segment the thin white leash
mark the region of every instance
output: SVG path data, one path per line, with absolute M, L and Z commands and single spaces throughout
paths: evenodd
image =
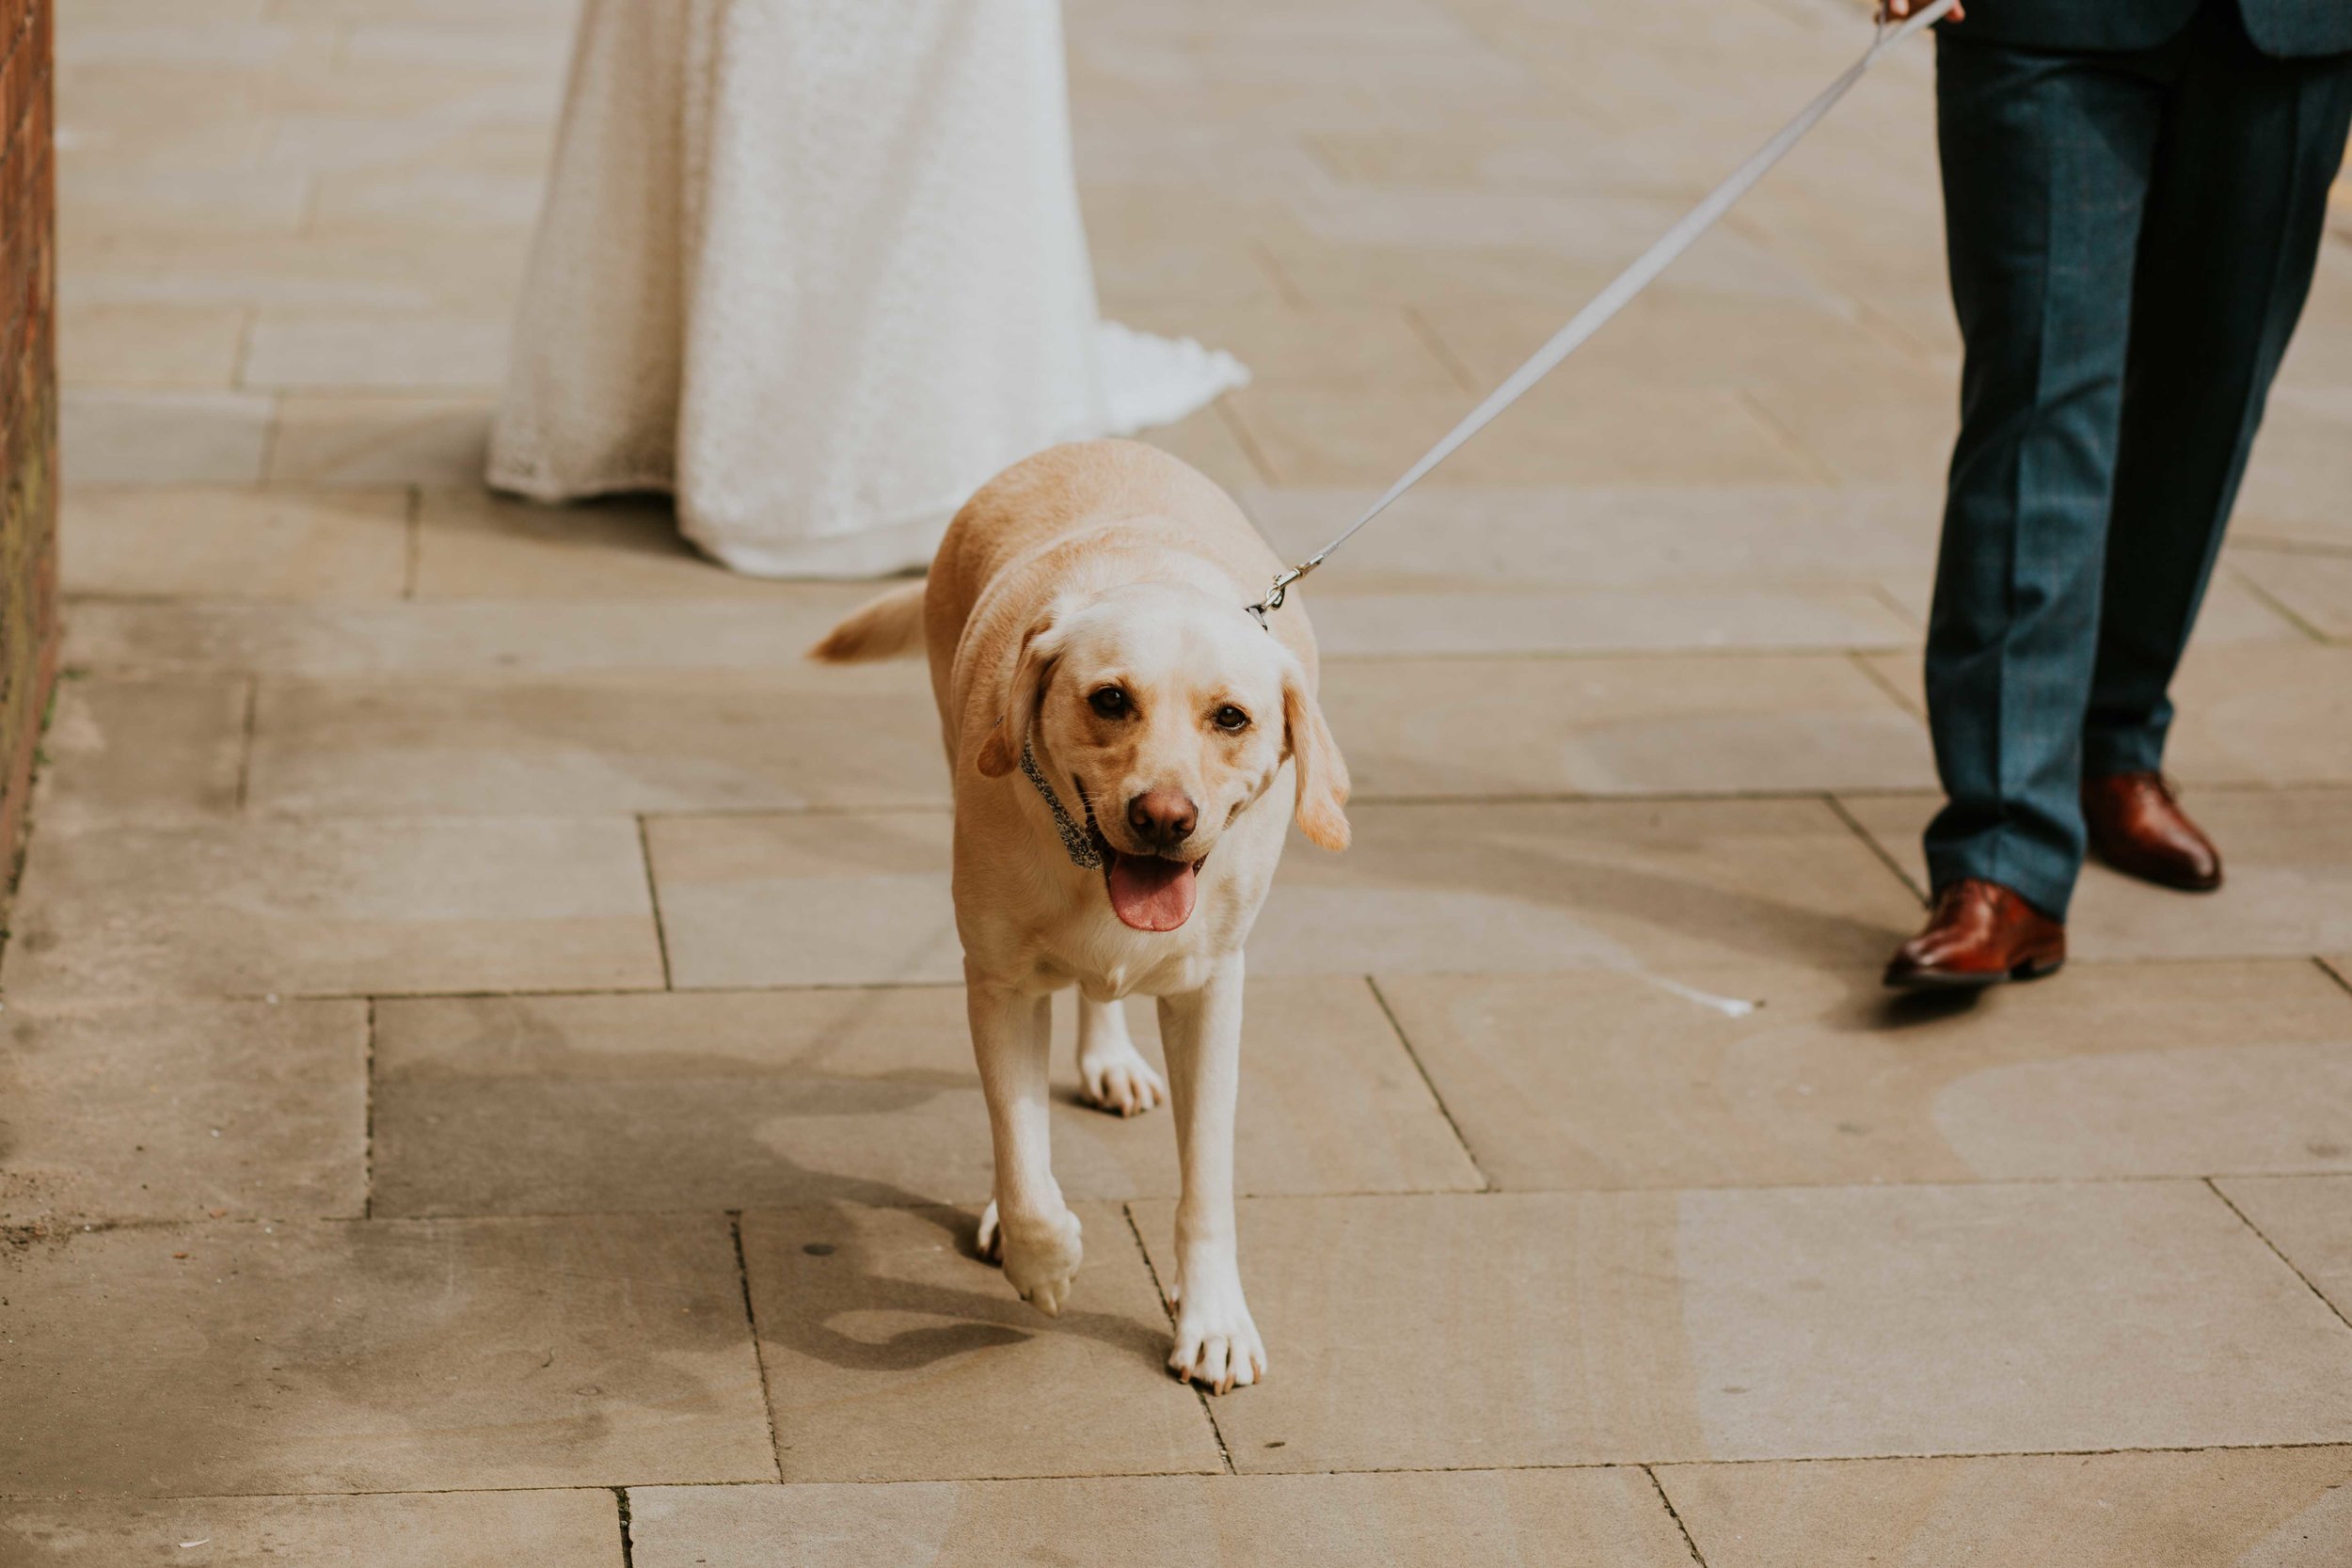
M 1334 552 L 1525 393 L 1642 293 L 1784 157 L 1888 51 L 1949 13 L 1959 0 L 1938 0 L 1901 24 L 1891 24 L 1882 9 L 1873 44 L 1864 55 L 1602 292 L 1439 441 L 1347 528 L 1314 555 L 1277 575 L 1263 601 L 1246 608 L 1264 626 L 1267 613 L 1283 606 L 1289 587 L 1319 567 Z

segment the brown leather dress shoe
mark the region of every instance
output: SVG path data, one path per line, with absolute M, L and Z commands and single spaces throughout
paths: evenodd
M 2037 978 L 2056 971 L 2065 960 L 2065 927 L 2039 912 L 2010 888 L 1985 879 L 1964 879 L 1939 889 L 1926 928 L 1899 950 L 1885 972 L 1885 985 L 1902 989 L 1978 988 L 2011 980 Z
M 2102 861 L 2129 876 L 2178 890 L 2205 893 L 2220 887 L 2223 878 L 2221 860 L 2214 845 L 2182 810 L 2162 774 L 2152 770 L 2087 778 L 2082 784 L 2081 799 L 2090 848 Z

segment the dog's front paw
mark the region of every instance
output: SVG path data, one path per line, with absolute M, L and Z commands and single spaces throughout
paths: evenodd
M 1006 1277 L 1021 1297 L 1049 1316 L 1058 1316 L 1084 1254 L 1079 1218 L 1066 1208 L 1047 1214 L 1000 1218 L 993 1202 L 982 1221 L 983 1256 L 992 1251 L 999 1254 Z
M 1120 1052 L 1105 1052 L 1094 1057 L 1082 1056 L 1079 1063 L 1082 1084 L 1081 1096 L 1089 1104 L 1127 1118 L 1150 1110 L 1166 1101 L 1168 1092 L 1163 1079 L 1131 1045 Z
M 1219 1287 L 1184 1291 L 1178 1304 L 1174 1346 L 1168 1359 L 1169 1370 L 1176 1375 L 1219 1394 L 1263 1380 L 1267 1370 L 1267 1354 L 1237 1281 Z

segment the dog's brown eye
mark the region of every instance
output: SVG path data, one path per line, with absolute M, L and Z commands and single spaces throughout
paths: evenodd
M 1228 705 L 1217 709 L 1213 716 L 1213 721 L 1221 729 L 1230 733 L 1237 733 L 1248 728 L 1250 722 L 1248 715 L 1237 707 Z
M 1094 692 L 1089 700 L 1093 710 L 1106 718 L 1120 718 L 1129 711 L 1129 699 L 1123 689 L 1114 686 L 1104 688 Z

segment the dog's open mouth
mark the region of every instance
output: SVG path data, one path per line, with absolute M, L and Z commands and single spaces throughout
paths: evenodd
M 1097 847 L 1103 852 L 1104 879 L 1111 905 L 1120 921 L 1134 929 L 1156 932 L 1172 931 L 1182 927 L 1192 913 L 1198 899 L 1200 871 L 1207 857 L 1196 862 L 1126 854 L 1098 839 Z

